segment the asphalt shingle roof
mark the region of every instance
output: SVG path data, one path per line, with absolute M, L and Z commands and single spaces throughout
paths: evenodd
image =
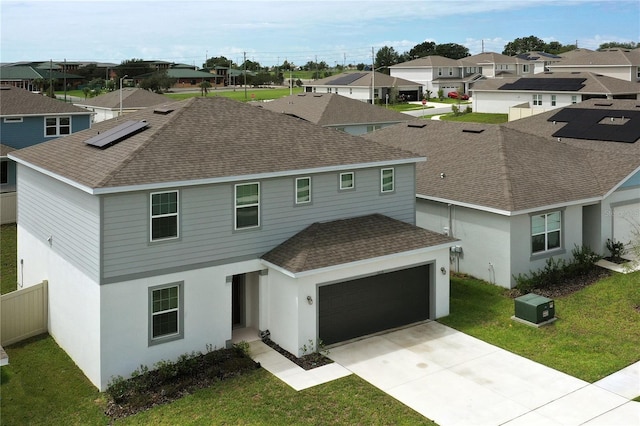
M 456 239 L 378 214 L 313 224 L 262 256 L 262 259 L 294 273 L 309 271 L 369 259 L 440 245 L 453 243 Z
M 90 114 L 92 113 L 82 108 L 54 99 L 38 94 L 33 93 L 24 89 L 10 86 L 3 86 L 0 90 L 0 116 L 29 115 L 70 114 Z
M 354 73 L 362 75 L 361 76 L 346 84 L 339 84 L 333 83 L 337 80 L 339 81 L 344 77 L 352 73 L 344 73 L 328 77 L 314 81 L 305 86 L 333 86 L 370 87 L 372 79 L 371 72 L 363 72 Z M 400 78 L 387 75 L 379 72 L 375 72 L 375 83 L 376 87 L 392 87 L 397 86 L 401 87 L 408 86 L 419 86 L 419 84 L 415 82 Z
M 142 89 L 138 88 L 122 88 L 122 107 L 125 109 L 138 109 L 163 104 L 172 103 L 173 101 L 165 96 Z M 95 97 L 82 100 L 74 103 L 76 105 L 81 105 L 109 109 L 118 109 L 120 106 L 120 90 L 113 90 L 115 91 L 105 93 Z
M 507 211 L 518 211 L 603 196 L 640 166 L 640 142 L 625 143 L 563 138 L 559 141 L 551 135 L 564 123 L 554 124 L 546 120 L 559 110 L 555 110 L 502 125 L 495 125 L 434 121 L 417 121 L 409 125 L 426 124 L 423 128 L 401 124 L 385 128 L 362 137 L 427 156 L 427 162 L 416 165 L 417 194 Z M 619 107 L 634 108 L 640 101 L 610 101 Z M 573 105 L 572 108 L 593 108 L 596 100 L 592 102 Z
M 222 97 L 194 98 L 168 105 L 175 110 L 166 115 L 158 114 L 151 108 L 128 114 L 125 120 L 146 120 L 149 128 L 105 149 L 90 146 L 85 143 L 89 138 L 119 125 L 122 121 L 114 119 L 94 124 L 90 129 L 17 151 L 11 155 L 20 161 L 34 165 L 92 189 L 136 186 L 154 184 L 176 184 L 209 179 L 225 180 L 231 177 L 280 174 L 292 171 L 337 167 L 421 161 L 421 156 L 381 144 L 375 144 L 358 137 L 319 126 L 282 114 L 261 109 Z
M 322 94 L 305 93 L 294 95 L 259 104 L 259 106 L 272 111 L 293 115 L 322 126 L 327 126 L 379 123 L 396 123 L 410 121 L 412 117 L 398 112 L 356 100 L 337 94 Z

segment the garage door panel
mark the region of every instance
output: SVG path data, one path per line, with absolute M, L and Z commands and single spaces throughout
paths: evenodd
M 628 204 L 614 207 L 613 212 L 613 236 L 614 240 L 623 242 L 628 245 L 634 238 L 635 232 L 640 232 L 640 202 L 636 203 Z
M 377 275 L 320 287 L 319 292 L 319 337 L 326 345 L 419 321 L 429 319 L 429 304 L 428 293 L 429 265 Z

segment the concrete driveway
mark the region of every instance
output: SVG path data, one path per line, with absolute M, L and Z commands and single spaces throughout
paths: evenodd
M 442 426 L 455 425 L 640 425 L 640 403 L 629 401 L 635 390 L 627 387 L 639 387 L 637 380 L 640 369 L 640 362 L 621 380 L 629 383 L 624 391 L 617 390 L 621 381 L 613 377 L 591 384 L 519 356 L 435 322 L 429 322 L 331 348 L 329 355 L 335 362 Z

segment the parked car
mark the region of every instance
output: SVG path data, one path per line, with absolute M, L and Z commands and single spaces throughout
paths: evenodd
M 461 100 L 468 100 L 469 98 L 470 97 L 466 94 L 459 94 L 458 92 L 454 91 L 450 92 L 449 92 L 447 96 L 450 98 L 454 99 L 458 99 L 458 95 L 459 96 Z

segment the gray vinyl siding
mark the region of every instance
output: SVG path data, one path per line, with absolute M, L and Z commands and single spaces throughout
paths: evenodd
M 99 198 L 88 194 L 24 166 L 18 164 L 18 195 L 17 200 L 18 224 L 47 245 L 47 238 L 52 237 L 51 249 L 91 278 L 98 281 L 99 277 L 100 205 Z
M 40 116 L 33 116 L 23 117 L 23 122 L 5 123 L 4 118 L 0 118 L 0 133 L 2 136 L 2 143 L 17 149 L 23 148 L 47 141 L 56 139 L 58 137 L 45 137 L 45 115 Z M 86 115 L 74 115 L 64 114 L 48 115 L 51 117 L 70 117 L 71 121 L 71 133 L 90 128 L 90 112 Z
M 237 260 L 255 259 L 313 223 L 377 213 L 410 223 L 415 225 L 415 207 L 414 164 L 395 167 L 395 192 L 390 194 L 380 194 L 380 168 L 355 170 L 355 190 L 339 191 L 339 172 L 310 175 L 312 179 L 312 200 L 310 204 L 296 206 L 294 196 L 295 176 L 260 181 L 260 228 L 234 231 L 233 183 L 180 188 L 179 225 L 179 239 L 149 243 L 149 191 L 104 196 L 103 267 L 103 280 L 107 283 L 121 279 L 154 275 L 160 271 L 183 270 L 208 265 L 225 263 Z

